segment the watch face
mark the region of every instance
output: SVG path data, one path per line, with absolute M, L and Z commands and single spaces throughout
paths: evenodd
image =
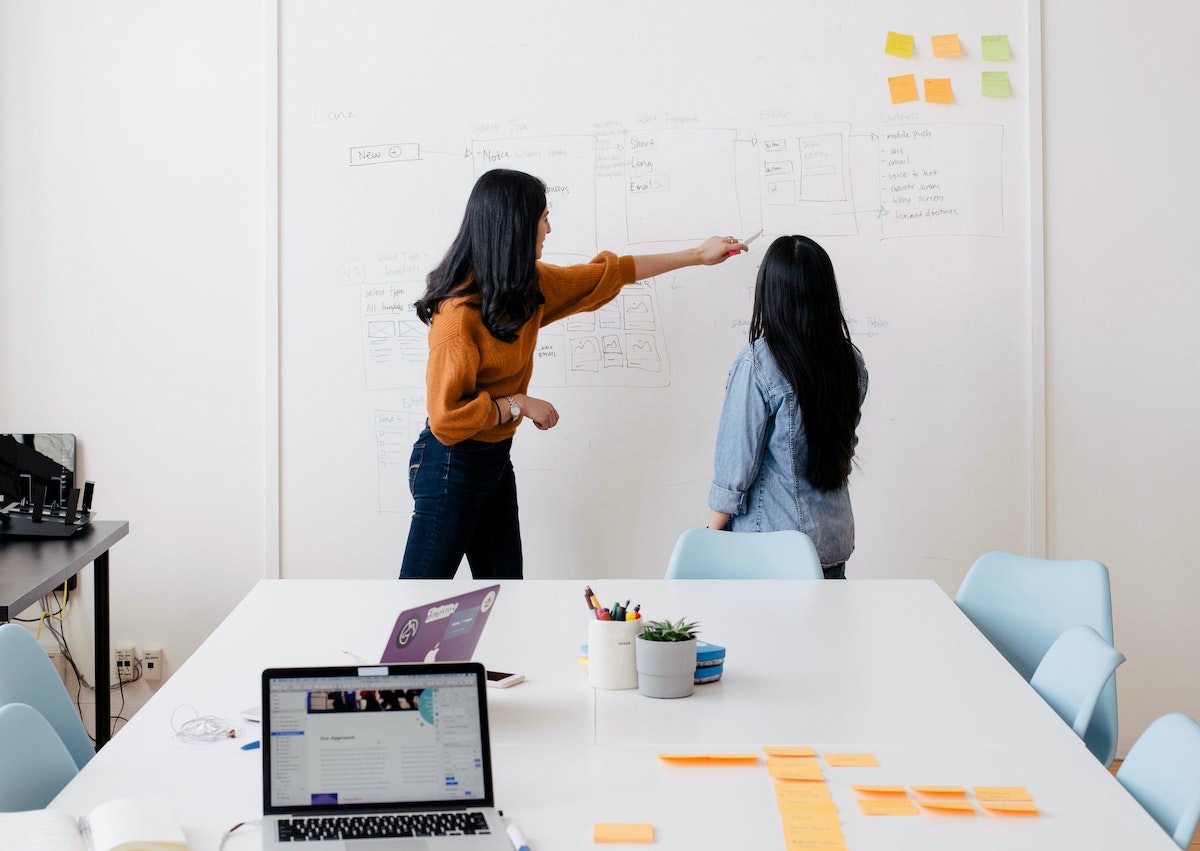
M 521 415 L 521 410 L 519 406 L 515 403 L 510 403 L 510 415 L 515 419 Z

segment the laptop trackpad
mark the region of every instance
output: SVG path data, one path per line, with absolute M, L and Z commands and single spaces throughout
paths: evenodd
M 428 851 L 430 846 L 425 838 L 390 838 L 355 840 L 346 842 L 347 851 Z

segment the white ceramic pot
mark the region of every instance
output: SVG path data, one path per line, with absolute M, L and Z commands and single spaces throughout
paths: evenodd
M 638 691 L 644 696 L 659 698 L 677 698 L 693 695 L 696 664 L 696 639 L 678 642 L 648 641 L 639 635 L 635 641 Z

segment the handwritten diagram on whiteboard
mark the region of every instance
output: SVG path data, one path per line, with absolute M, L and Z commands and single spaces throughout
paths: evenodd
M 697 241 L 712 232 L 740 233 L 760 225 L 766 234 L 804 233 L 816 236 L 854 236 L 871 227 L 875 239 L 964 235 L 1000 236 L 1004 231 L 1001 167 L 1003 133 L 1000 125 L 920 124 L 893 126 L 854 138 L 849 123 L 758 126 L 752 130 L 755 187 L 738 186 L 738 151 L 745 142 L 733 128 L 672 128 L 604 134 L 554 135 L 470 140 L 462 160 L 473 176 L 501 166 L 536 173 L 546 183 L 553 230 L 547 244 L 548 260 L 567 263 L 589 259 L 598 252 L 603 185 L 620 181 L 624 229 L 631 251 L 654 251 L 656 243 Z M 569 318 L 542 330 L 537 356 L 537 382 L 544 386 L 656 387 L 670 384 L 670 360 L 661 307 L 653 284 L 641 281 L 599 312 Z M 359 286 L 365 386 L 369 390 L 424 387 L 427 331 L 412 307 L 423 291 L 425 275 L 438 258 L 426 252 L 379 244 L 363 256 L 342 255 L 333 275 L 339 284 Z M 348 163 L 351 168 L 373 165 L 420 169 L 423 159 L 419 142 L 353 146 Z M 873 146 L 871 158 L 860 158 L 860 168 L 878 168 L 878 197 L 864 201 L 855 199 L 852 148 L 865 135 Z M 757 198 L 757 221 L 747 221 L 740 198 Z M 622 156 L 622 171 L 611 166 L 613 139 Z M 863 207 L 875 213 L 859 223 Z

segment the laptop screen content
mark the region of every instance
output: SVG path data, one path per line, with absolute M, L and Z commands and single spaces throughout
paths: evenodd
M 471 670 L 437 671 L 419 664 L 414 672 L 404 672 L 404 666 L 379 666 L 360 669 L 269 671 L 264 678 L 264 808 L 267 813 L 327 812 L 344 808 L 359 810 L 372 807 L 425 809 L 459 805 L 491 805 L 491 793 L 486 718 L 479 673 Z

